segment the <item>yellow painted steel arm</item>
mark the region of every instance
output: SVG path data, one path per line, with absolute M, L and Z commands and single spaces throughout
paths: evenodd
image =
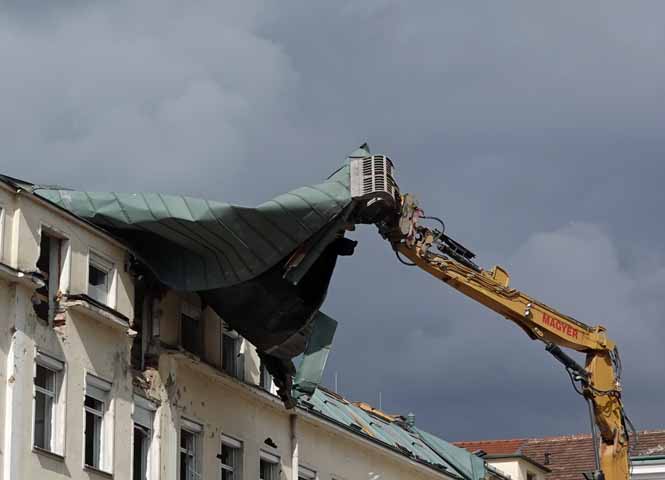
M 600 435 L 598 454 L 600 466 L 606 480 L 627 480 L 629 476 L 629 462 L 628 441 L 621 398 L 621 387 L 615 371 L 614 356 L 616 352 L 614 343 L 607 338 L 605 328 L 601 326 L 592 327 L 567 316 L 511 287 L 508 273 L 500 267 L 478 271 L 448 256 L 429 251 L 440 233 L 414 225 L 418 234 L 407 239 L 404 235 L 388 235 L 396 251 L 433 276 L 520 326 L 530 337 L 547 343 L 549 351 L 555 350 L 560 352 L 559 346 L 586 353 L 586 375 L 582 371 L 582 393 L 592 404 L 594 421 Z

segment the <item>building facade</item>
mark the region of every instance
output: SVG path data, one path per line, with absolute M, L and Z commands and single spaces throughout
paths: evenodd
M 2 438 L 0 479 L 131 479 L 135 480 L 256 479 L 386 480 L 403 478 L 476 480 L 501 476 L 483 469 L 472 455 L 416 428 L 412 418 L 388 415 L 365 404 L 353 403 L 322 388 L 310 397 L 302 397 L 297 408 L 287 410 L 275 394 L 275 388 L 254 347 L 232 330 L 195 295 L 173 291 L 156 284 L 150 274 L 137 267 L 127 246 L 103 230 L 16 186 L 13 182 L 0 182 L 0 417 Z

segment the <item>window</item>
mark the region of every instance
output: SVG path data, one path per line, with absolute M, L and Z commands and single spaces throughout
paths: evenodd
M 84 461 L 85 465 L 101 470 L 110 471 L 112 446 L 112 433 L 110 428 L 109 408 L 111 383 L 89 374 L 86 380 L 86 388 L 84 404 L 85 420 L 84 445 Z
M 242 443 L 239 441 L 227 436 L 223 435 L 221 445 L 221 453 L 219 457 L 221 461 L 221 480 L 238 480 L 242 478 Z
M 190 421 L 182 419 L 181 421 L 183 425 L 180 434 L 180 467 L 179 480 L 198 480 L 201 478 L 200 471 L 200 435 L 203 429 L 200 425 Z
M 279 480 L 279 457 L 270 453 L 264 451 L 260 451 L 260 480 Z
M 133 434 L 133 480 L 146 480 L 150 478 L 150 472 L 151 466 L 149 460 L 149 454 L 151 449 L 153 424 L 155 408 L 153 404 L 147 400 L 141 397 L 135 396 L 133 418 L 134 423 Z
M 201 356 L 203 352 L 202 344 L 203 344 L 201 312 L 199 308 L 187 302 L 181 303 L 181 326 L 180 330 L 181 338 L 181 346 L 186 350 L 196 355 Z
M 34 308 L 39 318 L 47 322 L 52 319 L 55 312 L 55 299 L 60 287 L 60 282 L 64 263 L 63 260 L 64 255 L 63 240 L 54 236 L 47 232 L 42 228 L 40 244 L 40 254 L 36 265 L 38 269 L 44 277 L 45 286 L 37 290 L 35 297 L 36 300 Z
M 315 471 L 306 467 L 302 466 L 299 466 L 298 471 L 298 480 L 316 480 L 317 476 Z
M 54 452 L 60 453 L 60 435 L 58 435 L 59 400 L 61 387 L 61 380 L 64 363 L 40 353 L 37 354 L 34 382 L 34 410 L 33 443 L 35 447 Z
M 231 375 L 242 380 L 244 379 L 244 364 L 242 351 L 242 339 L 235 331 L 225 330 L 222 336 L 222 369 Z
M 95 300 L 106 305 L 112 306 L 111 289 L 113 281 L 113 264 L 90 251 L 89 257 L 88 276 L 88 295 Z
M 260 364 L 260 371 L 259 386 L 263 389 L 269 392 L 272 392 L 272 378 L 265 365 L 262 361 Z

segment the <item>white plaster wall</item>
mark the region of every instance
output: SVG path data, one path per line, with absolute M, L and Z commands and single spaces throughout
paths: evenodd
M 14 386 L 17 390 L 14 398 L 22 399 L 21 404 L 15 404 L 12 414 L 15 426 L 22 429 L 22 434 L 13 436 L 13 444 L 23 478 L 38 478 L 44 480 L 63 478 L 83 479 L 100 478 L 99 474 L 83 470 L 83 405 L 85 377 L 88 372 L 112 382 L 113 388 L 110 394 L 112 399 L 113 422 L 114 440 L 112 470 L 116 478 L 130 478 L 131 458 L 130 442 L 131 434 L 131 378 L 128 371 L 128 341 L 124 332 L 100 324 L 88 316 L 68 313 L 65 326 L 52 328 L 36 318 L 29 300 L 31 293 L 24 288 L 18 294 L 24 298 L 17 303 L 24 308 L 20 314 L 25 315 L 25 347 L 21 352 L 21 361 Z M 64 442 L 64 460 L 32 450 L 32 422 L 33 380 L 35 354 L 38 349 L 66 362 L 62 392 L 65 396 Z
M 162 422 L 161 440 L 177 441 L 179 424 L 178 419 L 182 417 L 201 423 L 203 427 L 203 478 L 217 478 L 221 464 L 216 456 L 220 451 L 221 434 L 225 434 L 242 441 L 244 450 L 243 477 L 249 479 L 258 478 L 259 453 L 262 449 L 278 455 L 281 460 L 281 479 L 293 479 L 289 417 L 292 412 L 287 411 L 277 399 L 249 386 L 244 385 L 213 369 L 199 364 L 184 355 L 161 355 L 160 364 L 160 376 L 169 386 L 164 386 L 162 419 L 173 419 L 174 423 Z M 316 470 L 321 480 L 334 478 L 339 480 L 366 479 L 370 480 L 425 479 L 443 478 L 440 474 L 426 467 L 411 462 L 402 456 L 360 439 L 350 432 L 341 433 L 319 419 L 313 418 L 298 418 L 297 425 L 299 456 L 301 464 Z M 163 478 L 174 478 L 166 475 L 177 470 L 177 459 L 174 455 L 177 450 L 163 444 Z M 268 447 L 264 442 L 268 437 L 277 445 L 276 449 Z
M 507 460 L 494 460 L 488 461 L 489 464 L 502 472 L 513 480 L 526 480 L 525 475 L 524 476 L 517 459 L 511 459 Z
M 116 478 L 129 478 L 131 465 L 131 378 L 128 371 L 129 339 L 123 329 L 113 329 L 86 315 L 68 311 L 64 326 L 53 328 L 37 318 L 31 304 L 34 287 L 0 280 L 0 430 L 3 434 L 0 452 L 0 478 L 36 478 L 45 480 L 65 478 L 83 479 L 101 478 L 99 474 L 83 470 L 83 398 L 86 371 L 113 382 L 112 401 L 114 441 L 112 468 Z M 0 205 L 3 209 L 0 256 L 3 263 L 22 270 L 36 270 L 41 229 L 44 225 L 66 237 L 70 247 L 68 284 L 70 293 L 87 293 L 88 252 L 90 248 L 110 259 L 116 268 L 115 309 L 130 318 L 133 314 L 133 285 L 130 277 L 124 270 L 126 251 L 116 242 L 60 212 L 27 195 L 15 195 L 2 187 L 0 191 Z M 60 390 L 65 402 L 64 417 L 59 419 L 64 426 L 64 458 L 36 452 L 32 449 L 33 395 L 33 380 L 36 350 L 44 352 L 65 362 L 64 382 Z

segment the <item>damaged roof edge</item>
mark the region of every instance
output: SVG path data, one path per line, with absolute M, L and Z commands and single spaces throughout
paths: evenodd
M 427 432 L 422 431 L 403 422 L 403 418 L 369 410 L 365 404 L 352 403 L 340 395 L 319 387 L 311 397 L 301 396 L 298 406 L 319 417 L 326 419 L 347 430 L 386 447 L 430 468 L 454 478 L 460 478 L 466 480 L 483 480 L 487 472 L 484 461 L 467 451 L 457 447 Z
M 342 422 L 324 414 L 300 405 L 299 408 L 303 409 L 308 414 L 332 424 L 348 432 L 358 436 L 365 440 L 387 449 L 394 453 L 404 457 L 423 466 L 454 479 L 463 479 L 470 480 L 443 466 L 443 467 L 423 460 L 412 455 L 408 455 L 401 449 L 396 446 L 383 441 L 375 437 L 370 436 L 350 427 Z M 445 458 L 441 458 L 444 464 L 447 463 Z
M 115 236 L 108 230 L 84 218 L 44 197 L 38 195 L 32 192 L 29 187 L 33 186 L 33 184 L 4 175 L 0 175 L 0 185 L 6 188 L 16 195 L 24 195 L 53 211 L 65 215 L 81 226 L 101 235 L 106 239 L 112 242 L 117 246 L 135 254 L 127 243 Z

